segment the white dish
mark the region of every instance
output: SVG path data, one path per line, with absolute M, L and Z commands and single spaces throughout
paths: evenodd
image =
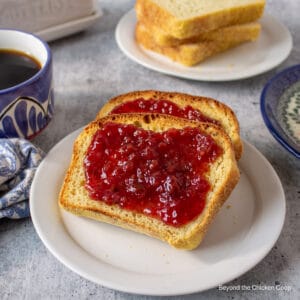
M 236 188 L 213 222 L 202 244 L 198 249 L 191 251 L 177 250 L 158 240 L 113 226 L 76 216 L 61 210 L 58 206 L 57 201 L 59 192 L 71 155 L 73 142 L 80 131 L 75 131 L 64 139 L 53 148 L 39 166 L 31 188 L 30 201 L 31 216 L 36 230 L 42 241 L 54 256 L 73 271 L 94 282 L 113 289 L 131 293 L 154 295 L 177 295 L 197 292 L 212 288 L 230 281 L 246 272 L 263 259 L 273 246 L 279 236 L 284 222 L 285 212 L 285 198 L 281 183 L 273 168 L 265 158 L 252 146 L 246 141 L 244 155 L 240 161 L 241 179 Z
M 81 31 L 85 30 L 99 20 L 102 15 L 102 12 L 99 8 L 96 12 L 89 16 L 84 17 L 79 19 L 73 20 L 65 23 L 50 27 L 46 29 L 34 33 L 43 39 L 49 42 L 53 40 L 61 38 Z
M 262 30 L 259 39 L 254 42 L 241 45 L 228 51 L 212 57 L 198 65 L 193 67 L 186 67 L 172 61 L 166 57 L 156 53 L 144 49 L 137 44 L 134 35 L 136 20 L 134 9 L 125 14 L 119 22 L 116 29 L 116 40 L 120 49 L 130 58 L 134 61 L 150 69 L 170 75 L 189 79 L 207 81 L 222 81 L 237 80 L 254 76 L 267 71 L 277 66 L 287 58 L 292 48 L 292 38 L 290 33 L 286 27 L 270 15 L 266 14 L 261 18 Z

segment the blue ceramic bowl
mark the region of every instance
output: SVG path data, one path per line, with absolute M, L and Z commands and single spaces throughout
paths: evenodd
M 261 95 L 261 112 L 265 123 L 271 133 L 281 145 L 298 158 L 300 158 L 300 65 L 295 65 L 284 70 L 271 78 L 264 88 Z
M 33 137 L 46 127 L 53 115 L 54 102 L 52 84 L 52 58 L 51 51 L 48 45 L 40 39 L 32 34 L 16 30 L 4 29 L 0 29 L 0 49 L 7 49 L 22 52 L 34 58 L 40 63 L 41 69 L 31 78 L 17 85 L 4 89 L 0 89 L 0 138 L 6 138 L 17 137 L 29 139 Z

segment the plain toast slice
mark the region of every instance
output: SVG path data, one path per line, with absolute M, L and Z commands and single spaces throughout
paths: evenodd
M 167 34 L 160 28 L 152 24 L 141 21 L 141 25 L 137 25 L 147 30 L 148 34 L 151 34 L 154 44 L 164 47 L 172 47 L 181 45 L 186 44 L 190 44 L 208 42 L 230 42 L 237 41 L 235 42 L 248 41 L 255 41 L 258 37 L 260 33 L 261 29 L 261 25 L 257 22 L 253 22 L 244 24 L 240 24 L 219 28 L 215 30 L 207 32 L 203 32 L 195 36 L 189 38 L 183 39 L 179 39 L 169 34 Z
M 150 23 L 160 28 L 166 33 L 180 39 L 183 39 L 195 36 L 203 32 L 208 32 L 223 27 L 239 24 L 249 23 L 255 21 L 261 17 L 263 13 L 265 5 L 265 0 L 215 0 L 211 1 L 203 0 L 137 0 L 135 7 L 137 17 L 139 21 Z
M 240 29 L 237 26 L 230 30 L 237 33 L 236 35 L 232 35 L 232 38 L 223 38 L 212 40 L 208 40 L 197 42 L 192 42 L 175 46 L 162 46 L 156 43 L 156 39 L 152 31 L 150 31 L 143 23 L 137 23 L 135 31 L 135 36 L 137 43 L 144 47 L 144 48 L 166 56 L 173 61 L 189 67 L 196 65 L 208 58 L 222 52 L 240 45 L 243 43 L 253 41 L 257 39 L 259 35 L 260 29 L 259 27 L 253 28 L 248 28 L 243 32 L 246 34 L 239 34 Z

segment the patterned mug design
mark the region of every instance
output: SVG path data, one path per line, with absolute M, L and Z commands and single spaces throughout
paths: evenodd
M 5 108 L 0 115 L 0 138 L 8 137 L 23 136 L 28 138 L 32 138 L 37 134 L 48 124 L 51 119 L 53 115 L 54 109 L 54 103 L 53 90 L 51 89 L 47 100 L 43 103 L 39 102 L 38 100 L 33 97 L 19 97 L 16 99 Z

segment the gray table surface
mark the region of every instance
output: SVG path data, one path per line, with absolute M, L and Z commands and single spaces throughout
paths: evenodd
M 299 229 L 300 187 L 299 183 L 300 173 L 300 161 L 285 151 L 274 139 L 265 126 L 261 117 L 259 104 L 261 90 L 269 78 L 279 71 L 300 62 L 300 23 L 299 19 L 300 1 L 282 0 L 268 0 L 266 10 L 287 26 L 292 33 L 294 45 L 289 58 L 278 67 L 262 75 L 241 81 L 212 83 L 186 80 L 165 75 L 147 69 L 130 60 L 118 49 L 114 36 L 115 27 L 122 15 L 133 7 L 134 1 L 125 0 L 119 1 L 101 0 L 100 4 L 104 11 L 104 16 L 86 32 L 50 43 L 54 58 L 54 75 L 56 106 L 54 118 L 46 130 L 32 141 L 47 152 L 59 141 L 69 133 L 91 121 L 106 100 L 115 95 L 133 90 L 146 89 L 172 90 L 213 97 L 223 101 L 232 107 L 240 121 L 242 137 L 254 145 L 269 161 L 277 172 L 282 182 L 286 196 L 287 213 L 283 230 L 276 244 L 267 256 L 249 272 L 229 283 L 228 286 L 255 285 L 273 286 L 278 285 L 290 287 L 290 292 L 280 291 L 221 291 L 216 288 L 198 294 L 174 297 L 177 299 L 296 299 L 300 297 L 300 264 L 299 253 L 300 248 Z M 17 221 L 0 219 L 0 299 L 151 299 L 151 297 L 127 294 L 109 289 L 93 283 L 72 272 L 53 257 L 43 244 L 36 233 L 30 218 Z

